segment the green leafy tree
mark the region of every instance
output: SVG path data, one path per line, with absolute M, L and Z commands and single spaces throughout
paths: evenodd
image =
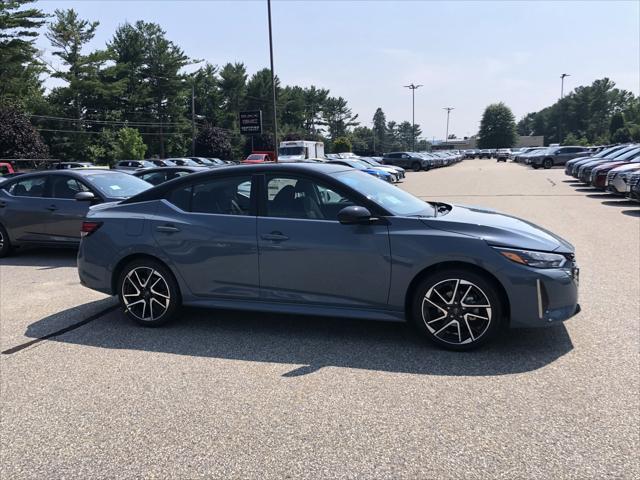
M 48 149 L 39 133 L 28 120 L 15 106 L 8 105 L 0 106 L 0 158 L 6 159 L 29 158 L 41 159 L 48 158 L 49 154 Z
M 357 154 L 369 156 L 374 154 L 373 142 L 374 140 L 374 133 L 373 129 L 364 126 L 354 127 L 352 134 L 351 133 L 352 151 Z
M 420 126 L 417 123 L 415 126 L 410 123 L 412 122 L 405 121 L 398 125 L 398 138 L 403 150 L 412 150 L 414 143 L 414 138 L 417 145 L 417 138 L 422 134 Z
M 231 144 L 228 132 L 220 128 L 207 124 L 200 130 L 196 140 L 196 154 L 200 156 L 220 158 L 225 159 L 229 159 L 231 155 Z
M 375 155 L 381 155 L 385 151 L 385 147 L 387 140 L 387 122 L 386 117 L 382 109 L 378 107 L 375 112 L 373 118 L 373 132 L 375 140 L 375 146 L 374 151 Z
M 620 112 L 615 112 L 611 117 L 609 128 L 610 135 L 612 135 L 619 130 L 624 128 L 625 122 L 624 115 Z
M 590 142 L 585 138 L 583 137 L 578 137 L 573 134 L 574 133 L 569 133 L 564 139 L 563 144 L 566 145 L 587 146 L 588 146 Z
M 611 136 L 611 141 L 614 143 L 626 143 L 631 141 L 632 139 L 631 131 L 628 127 L 624 126 L 624 127 L 617 129 Z
M 116 160 L 130 159 L 137 160 L 144 159 L 147 148 L 139 131 L 133 128 L 126 127 L 121 129 L 117 132 L 116 139 Z
M 319 89 L 312 85 L 308 88 L 304 89 L 304 113 L 305 117 L 303 127 L 307 133 L 308 138 L 319 139 L 319 135 L 323 134 L 321 114 L 330 92 L 326 89 Z
M 322 124 L 327 126 L 330 139 L 335 142 L 338 137 L 346 136 L 350 127 L 356 126 L 360 123 L 357 120 L 358 115 L 352 113 L 351 109 L 348 107 L 347 102 L 343 97 L 329 97 L 325 102 L 322 113 Z
M 4 103 L 11 101 L 25 104 L 42 94 L 40 75 L 44 70 L 42 63 L 37 58 L 37 50 L 33 43 L 38 35 L 38 30 L 45 22 L 46 15 L 40 10 L 36 8 L 25 8 L 35 0 L 8 0 L 0 2 L 0 102 Z
M 352 144 L 348 137 L 337 137 L 333 143 L 333 152 L 337 153 L 352 152 Z
M 478 147 L 483 149 L 492 148 L 509 148 L 516 144 L 516 128 L 515 119 L 513 113 L 503 102 L 498 103 L 489 105 L 485 110 L 481 119 L 478 142 Z

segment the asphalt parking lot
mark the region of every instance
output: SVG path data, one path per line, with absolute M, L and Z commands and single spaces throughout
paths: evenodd
M 161 329 L 143 329 L 126 320 L 109 298 L 78 285 L 74 251 L 31 250 L 0 260 L 1 464 L 1 478 L 399 478 L 638 478 L 640 474 L 639 324 L 640 314 L 640 216 L 637 204 L 574 184 L 561 169 L 539 170 L 487 160 L 467 160 L 458 165 L 429 172 L 409 173 L 401 187 L 426 199 L 490 207 L 525 218 L 563 236 L 575 245 L 581 269 L 581 313 L 564 324 L 550 329 L 509 331 L 482 350 L 469 353 L 446 352 L 426 344 L 404 325 L 337 319 L 219 311 L 186 310 L 181 321 Z

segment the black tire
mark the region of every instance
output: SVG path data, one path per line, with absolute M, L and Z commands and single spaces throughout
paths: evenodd
M 543 166 L 545 169 L 549 169 L 553 167 L 553 160 L 550 158 L 548 158 L 544 160 Z
M 11 252 L 12 248 L 8 234 L 5 228 L 0 224 L 0 258 L 8 256 Z
M 419 162 L 415 161 L 417 162 L 413 162 L 411 166 L 413 171 L 415 172 L 419 172 L 421 170 L 421 166 Z
M 119 276 L 117 286 L 118 295 L 126 316 L 141 325 L 148 327 L 157 327 L 163 325 L 172 320 L 181 303 L 180 289 L 171 271 L 161 263 L 152 259 L 143 258 L 132 261 L 123 268 Z M 156 315 L 154 319 L 154 304 L 156 309 Z M 161 313 L 157 315 L 159 309 Z
M 494 282 L 474 272 L 461 269 L 447 269 L 430 274 L 421 280 L 414 291 L 411 307 L 410 319 L 418 331 L 438 346 L 451 350 L 462 351 L 475 349 L 488 342 L 497 334 L 503 319 L 503 310 L 498 289 Z M 441 315 L 439 319 L 435 314 Z M 455 299 L 451 296 L 455 293 Z
M 540 166 L 536 164 L 531 164 L 531 167 L 534 169 L 538 169 Z

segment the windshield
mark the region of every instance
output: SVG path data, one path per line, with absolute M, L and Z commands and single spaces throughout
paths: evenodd
M 629 150 L 625 153 L 617 157 L 616 156 L 616 160 L 626 160 L 634 158 L 637 154 L 640 149 L 636 145 L 636 147 Z
M 261 160 L 263 159 L 263 155 L 259 154 L 252 154 L 247 157 L 248 160 Z
M 150 188 L 151 184 L 132 175 L 113 171 L 106 174 L 93 174 L 82 176 L 86 179 L 101 193 L 107 197 L 112 198 L 128 198 Z
M 337 180 L 347 185 L 357 191 L 393 214 L 397 216 L 421 216 L 434 217 L 434 208 L 426 202 L 414 196 L 403 190 L 375 177 L 359 171 L 347 171 L 338 173 L 333 175 Z
M 279 155 L 283 156 L 292 155 L 302 155 L 304 152 L 304 148 L 301 146 L 293 146 L 289 147 L 281 147 L 279 150 Z
M 198 158 L 197 160 L 193 159 L 198 163 L 204 165 L 214 165 L 214 163 L 208 159 L 206 158 Z
M 606 156 L 605 158 L 607 158 L 611 159 L 615 158 L 617 159 L 621 157 L 626 153 L 638 147 L 634 145 L 632 146 L 628 146 L 619 150 L 616 151 L 611 154 Z

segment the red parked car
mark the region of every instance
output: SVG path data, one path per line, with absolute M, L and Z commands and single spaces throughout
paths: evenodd
M 273 158 L 271 154 L 267 153 L 252 153 L 244 160 L 240 163 L 247 164 L 258 164 L 268 162 L 273 162 Z
M 12 174 L 16 172 L 15 171 L 11 163 L 7 162 L 0 162 L 0 176 L 4 176 L 8 174 Z

